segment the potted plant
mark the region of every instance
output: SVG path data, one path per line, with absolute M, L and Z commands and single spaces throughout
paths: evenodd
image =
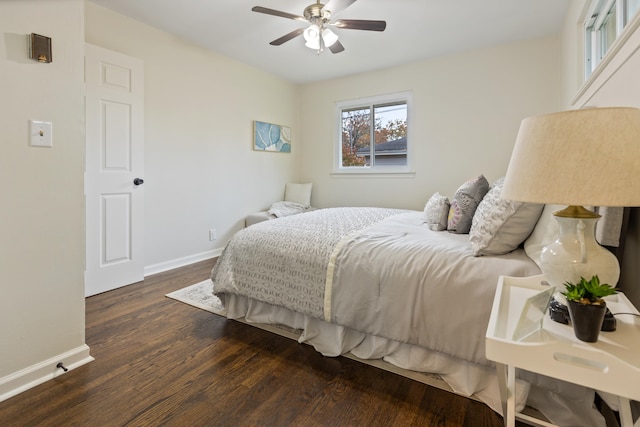
M 564 282 L 565 290 L 562 294 L 567 298 L 569 314 L 575 335 L 578 339 L 587 342 L 596 342 L 603 323 L 606 310 L 606 304 L 603 297 L 617 293 L 616 289 L 607 284 L 601 284 L 597 275 L 594 275 L 590 281 L 581 276 L 579 283 Z

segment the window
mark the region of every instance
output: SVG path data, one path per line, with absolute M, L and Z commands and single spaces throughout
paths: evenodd
M 392 173 L 409 171 L 409 147 L 408 134 L 410 99 L 409 93 L 402 93 L 371 98 L 342 102 L 337 105 L 338 133 L 336 172 L 353 173 Z
M 627 14 L 631 18 L 629 19 L 633 18 L 640 8 L 640 0 L 628 0 Z
M 585 23 L 585 81 L 590 76 L 600 63 L 615 41 L 619 36 L 624 28 L 633 18 L 640 8 L 640 0 L 593 0 L 591 6 L 591 13 L 589 13 Z

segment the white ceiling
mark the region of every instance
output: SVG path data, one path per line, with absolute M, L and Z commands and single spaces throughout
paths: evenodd
M 327 79 L 387 67 L 451 53 L 546 36 L 559 32 L 570 0 L 359 0 L 344 10 L 335 14 L 333 18 L 386 20 L 388 26 L 384 32 L 335 29 L 346 50 L 335 55 L 327 50 L 320 54 L 304 46 L 304 39 L 300 36 L 279 46 L 271 46 L 268 42 L 305 25 L 294 20 L 252 12 L 252 6 L 261 6 L 298 15 L 314 0 L 89 0 L 95 3 L 188 40 L 211 50 L 278 75 L 292 82 L 301 83 Z

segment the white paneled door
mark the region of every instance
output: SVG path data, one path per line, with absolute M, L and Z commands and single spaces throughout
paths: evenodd
M 143 253 L 143 215 L 144 201 L 143 152 L 144 148 L 143 123 L 143 64 L 141 60 L 86 43 L 85 66 L 86 161 L 85 172 L 86 220 L 86 247 L 85 296 L 93 295 L 143 280 L 144 276 Z

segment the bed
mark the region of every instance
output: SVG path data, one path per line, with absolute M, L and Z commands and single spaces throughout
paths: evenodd
M 540 274 L 539 268 L 520 245 L 531 233 L 544 211 L 542 206 L 507 203 L 499 198 L 501 180 L 483 192 L 473 209 L 473 229 L 459 233 L 441 230 L 443 218 L 429 222 L 429 205 L 440 213 L 456 203 L 435 193 L 422 211 L 370 207 L 366 208 L 346 207 L 324 209 L 258 223 L 238 232 L 225 248 L 212 272 L 215 294 L 223 300 L 229 318 L 262 325 L 280 325 L 297 332 L 297 341 L 309 344 L 325 356 L 351 355 L 362 360 L 376 360 L 408 372 L 435 374 L 455 393 L 481 400 L 497 412 L 502 413 L 494 365 L 484 357 L 485 336 L 493 299 L 499 276 L 528 276 Z M 519 381 L 517 404 L 521 408 L 527 404 L 539 410 L 552 421 L 565 424 L 567 413 L 573 414 L 569 422 L 578 425 L 605 425 L 599 413 L 592 408 L 593 391 L 577 386 L 523 373 Z M 520 242 L 504 249 L 504 240 Z M 517 222 L 516 226 L 506 230 L 506 221 Z M 496 215 L 496 203 L 502 206 Z M 519 210 L 527 215 L 513 215 Z

